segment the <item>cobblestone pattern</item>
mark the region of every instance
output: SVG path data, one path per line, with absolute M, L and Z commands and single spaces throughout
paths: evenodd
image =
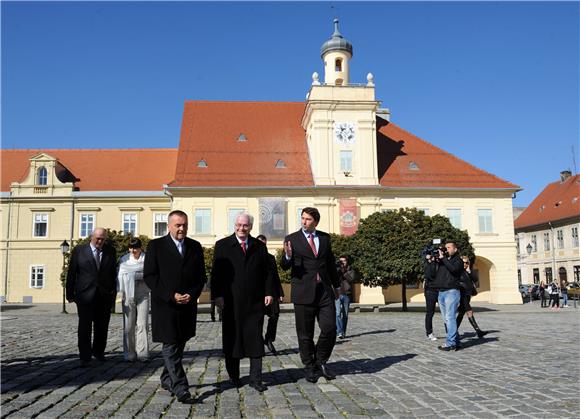
M 282 313 L 276 344 L 279 354 L 264 358 L 264 379 L 269 389 L 261 394 L 247 386 L 237 389 L 229 384 L 220 350 L 221 340 L 220 324 L 211 322 L 207 314 L 199 315 L 198 336 L 187 344 L 184 362 L 192 392 L 199 402 L 192 405 L 181 404 L 158 385 L 162 362 L 159 344 L 152 344 L 153 359 L 148 363 L 125 363 L 122 358 L 122 320 L 119 314 L 112 316 L 106 362 L 79 369 L 76 344 L 76 316 L 41 307 L 4 307 L 2 315 L 1 417 L 20 418 L 186 418 L 216 417 L 225 418 L 459 418 L 525 417 L 544 418 L 580 417 L 579 385 L 580 309 L 568 308 L 556 313 L 533 305 L 504 307 L 488 305 L 479 309 L 476 316 L 481 327 L 492 332 L 481 341 L 476 338 L 467 321 L 462 326 L 464 350 L 447 354 L 436 349 L 443 341 L 444 330 L 438 314 L 434 320 L 438 342 L 425 339 L 423 327 L 424 314 L 418 307 L 407 313 L 391 312 L 350 314 L 347 339 L 338 341 L 328 366 L 339 376 L 333 381 L 320 380 L 316 385 L 305 381 L 298 352 L 292 313 Z M 242 376 L 248 374 L 249 362 L 242 360 Z

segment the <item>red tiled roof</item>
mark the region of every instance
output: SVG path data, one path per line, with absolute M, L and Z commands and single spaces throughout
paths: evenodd
M 74 184 L 82 191 L 162 191 L 162 185 L 173 179 L 177 155 L 177 149 L 6 149 L 0 150 L 1 172 L 1 191 L 10 191 L 10 182 L 20 182 L 27 176 L 31 157 L 42 152 L 54 157 L 78 179 Z
M 563 182 L 559 181 L 548 184 L 544 189 L 520 215 L 514 222 L 515 229 L 519 229 L 580 216 L 580 175 L 576 175 L 570 177 Z
M 378 161 L 380 184 L 387 187 L 440 188 L 484 188 L 500 189 L 504 188 L 518 190 L 518 186 L 480 169 L 437 147 L 404 130 L 393 123 L 378 119 L 377 124 L 378 131 L 377 136 Z
M 301 120 L 305 107 L 304 102 L 243 102 L 187 101 L 185 105 L 175 180 L 169 184 L 173 187 L 186 186 L 312 186 L 313 182 L 304 131 L 301 125 Z M 286 168 L 276 168 L 276 163 L 281 160 Z M 208 167 L 197 167 L 202 158 Z M 246 141 L 237 141 L 241 134 L 245 135 Z

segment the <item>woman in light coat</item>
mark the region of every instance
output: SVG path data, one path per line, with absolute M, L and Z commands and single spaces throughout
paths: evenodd
M 149 360 L 148 324 L 150 301 L 150 291 L 143 279 L 143 271 L 145 256 L 140 239 L 132 238 L 129 242 L 129 253 L 121 257 L 119 264 L 118 281 L 118 289 L 122 295 L 124 332 L 123 336 L 124 348 L 124 357 L 126 361 L 133 362 L 137 359 L 144 362 Z

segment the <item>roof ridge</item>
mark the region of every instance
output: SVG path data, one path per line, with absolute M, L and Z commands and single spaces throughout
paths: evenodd
M 236 103 L 245 103 L 266 104 L 300 104 L 305 105 L 305 101 L 263 101 L 241 100 L 206 100 L 186 99 L 184 103 L 204 103 L 213 104 Z

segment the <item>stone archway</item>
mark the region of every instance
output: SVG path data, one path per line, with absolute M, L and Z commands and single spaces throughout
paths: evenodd
M 494 281 L 496 268 L 494 264 L 488 259 L 484 257 L 480 256 L 476 256 L 476 260 L 473 266 L 473 270 L 478 277 L 479 281 L 478 295 L 472 298 L 473 301 L 478 301 L 489 302 L 491 298 L 490 294 L 493 281 Z

